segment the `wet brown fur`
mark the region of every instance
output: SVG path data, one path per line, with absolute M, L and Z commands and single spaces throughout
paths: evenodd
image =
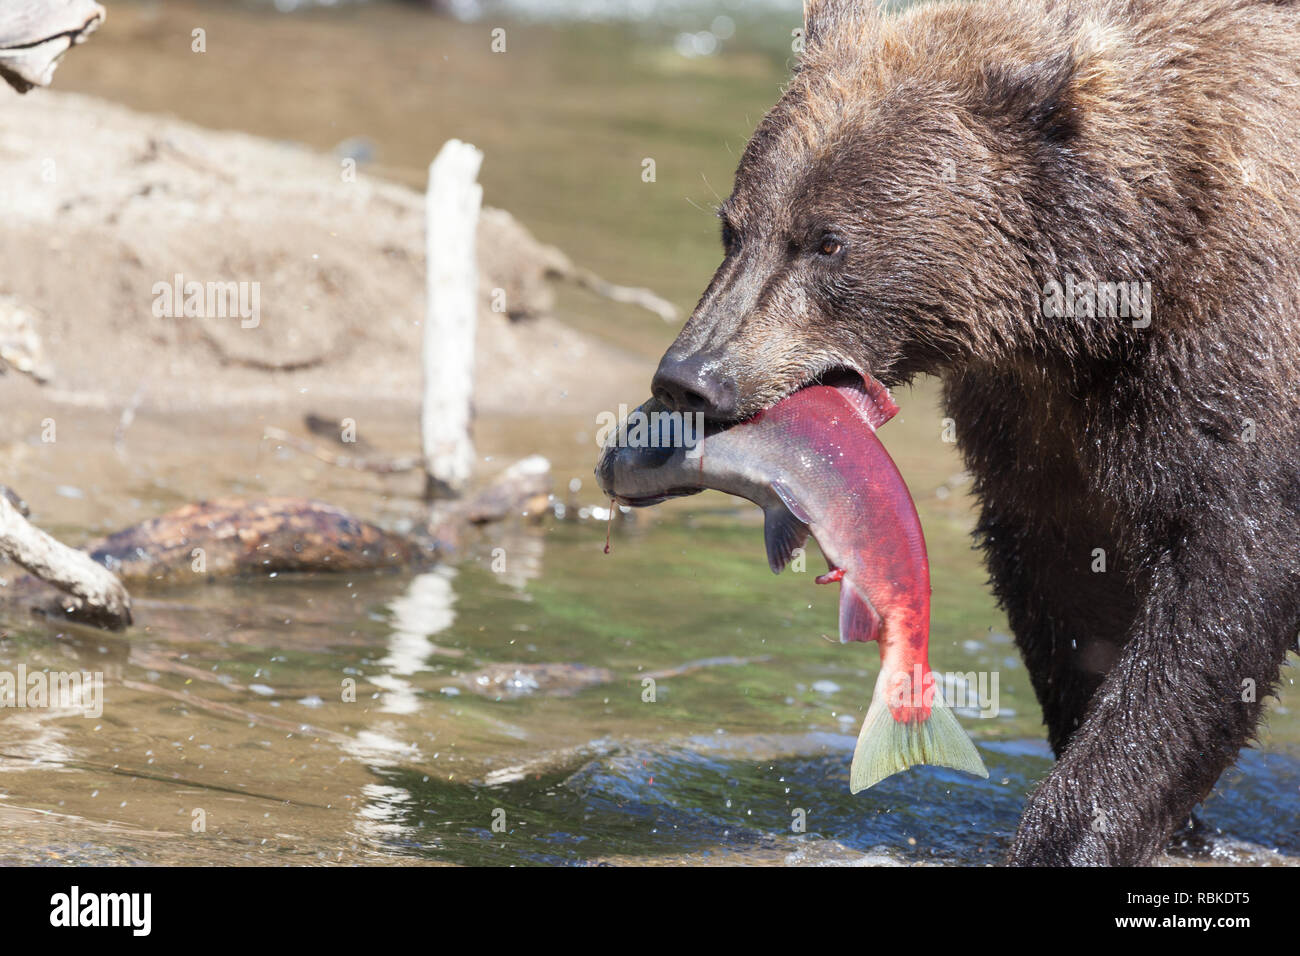
M 665 361 L 697 355 L 735 387 L 737 418 L 753 413 L 831 369 L 850 366 L 897 385 L 920 373 L 939 375 L 982 508 L 977 535 L 1033 679 L 1059 763 L 1031 797 L 1009 856 L 1016 863 L 1145 863 L 1161 849 L 1251 737 L 1300 619 L 1300 3 L 1253 0 L 1086 0 L 935 3 L 891 17 L 851 0 L 820 0 L 806 10 L 807 47 L 785 93 L 754 134 L 722 209 L 727 256 Z M 1155 297 L 1150 328 L 1119 318 L 1052 318 L 1040 309 L 1045 282 L 1078 279 L 1150 282 Z M 1108 556 L 1104 574 L 1092 571 L 1095 548 Z M 820 251 L 829 235 L 843 248 L 829 256 Z

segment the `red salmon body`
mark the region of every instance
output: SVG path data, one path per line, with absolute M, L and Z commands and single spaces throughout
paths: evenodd
M 818 583 L 842 583 L 841 641 L 879 641 L 882 661 L 893 682 L 886 692 L 890 712 L 897 721 L 928 719 L 933 695 L 933 681 L 928 662 L 930 583 L 928 559 L 920 521 L 907 486 L 874 430 L 897 411 L 883 388 L 876 395 L 817 384 L 796 392 L 763 413 L 760 419 L 737 427 L 779 428 L 798 449 L 810 472 L 796 482 L 792 475 L 785 485 L 797 497 L 798 515 L 809 526 L 833 567 Z M 794 493 L 794 485 L 816 484 L 813 496 L 803 487 Z
M 607 493 L 626 504 L 644 505 L 709 487 L 746 497 L 763 508 L 769 564 L 778 573 L 811 533 L 826 557 L 831 569 L 817 581 L 840 584 L 839 627 L 841 642 L 878 641 L 882 666 L 856 749 L 849 783 L 854 793 L 916 763 L 938 764 L 988 776 L 976 751 L 943 702 L 928 662 L 930 586 L 928 558 L 919 518 L 905 482 L 875 432 L 898 411 L 884 386 L 869 378 L 848 384 L 812 385 L 795 392 L 744 422 L 707 433 L 698 449 L 663 451 L 663 443 L 647 448 L 608 446 L 597 473 Z M 646 433 L 662 436 L 667 432 L 650 427 Z

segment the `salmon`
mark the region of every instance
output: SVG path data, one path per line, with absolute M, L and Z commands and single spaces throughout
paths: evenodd
M 850 773 L 850 790 L 856 793 L 897 772 L 919 764 L 945 766 L 987 778 L 982 759 L 946 705 L 928 661 L 930 580 L 925 542 L 916 509 L 902 477 L 875 432 L 899 411 L 886 388 L 870 377 L 804 387 L 751 418 L 730 426 L 701 428 L 653 400 L 640 407 L 608 440 L 596 473 L 603 490 L 617 503 L 639 507 L 710 488 L 743 497 L 763 509 L 765 545 L 771 570 L 779 574 L 811 534 L 830 566 L 817 582 L 840 584 L 839 633 L 842 643 L 877 641 L 882 665 L 857 742 Z

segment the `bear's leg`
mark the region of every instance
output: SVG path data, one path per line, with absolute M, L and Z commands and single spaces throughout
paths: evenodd
M 1006 614 L 1039 701 L 1052 750 L 1059 757 L 1080 725 L 1092 695 L 1118 657 L 1136 611 L 1137 599 L 1119 555 L 1099 522 L 1089 519 L 1086 502 L 1065 503 L 1070 518 L 1068 528 L 1053 516 L 1006 515 L 986 506 L 975 533 L 984 548 L 994 592 Z
M 1147 863 L 1165 847 L 1175 828 L 1183 824 L 1256 728 L 1263 697 L 1271 691 L 1297 626 L 1296 584 L 1286 559 L 1269 568 L 1262 558 L 1287 555 L 1291 544 L 1235 548 L 1239 536 L 1221 528 L 1216 534 L 1190 535 L 1153 565 L 1149 588 L 1120 657 L 1097 691 L 1084 719 L 1057 764 L 1030 797 L 1007 859 L 1019 865 L 1138 865 Z M 1248 555 L 1262 559 L 1252 566 Z

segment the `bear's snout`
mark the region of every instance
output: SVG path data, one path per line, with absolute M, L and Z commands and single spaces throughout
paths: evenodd
M 661 360 L 652 382 L 652 394 L 672 411 L 701 414 L 707 419 L 724 422 L 736 417 L 738 390 L 736 380 L 725 371 L 720 356 L 713 353 L 699 353 L 684 356 L 671 350 Z

